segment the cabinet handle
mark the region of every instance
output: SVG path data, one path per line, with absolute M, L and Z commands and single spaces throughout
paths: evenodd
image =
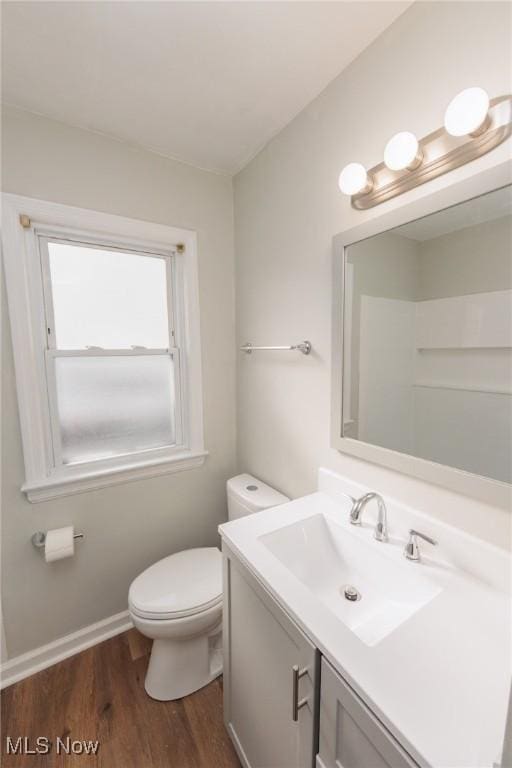
M 298 697 L 299 693 L 299 680 L 308 672 L 307 668 L 300 670 L 298 665 L 294 665 L 292 668 L 292 679 L 293 683 L 292 688 L 292 718 L 294 722 L 298 722 L 299 711 L 303 706 L 307 704 L 308 699 L 306 697 L 299 701 Z

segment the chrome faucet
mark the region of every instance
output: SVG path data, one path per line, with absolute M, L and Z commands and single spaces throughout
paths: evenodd
M 350 523 L 354 525 L 361 525 L 362 513 L 365 507 L 371 500 L 376 499 L 378 506 L 378 520 L 375 529 L 374 537 L 377 541 L 384 542 L 388 541 L 387 518 L 387 512 L 385 503 L 382 497 L 377 493 L 373 492 L 369 492 L 359 498 L 354 500 L 350 513 Z

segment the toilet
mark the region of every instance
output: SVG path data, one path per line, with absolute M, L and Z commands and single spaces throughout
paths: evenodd
M 145 681 L 145 689 L 149 696 L 158 700 L 175 700 L 204 687 L 222 672 L 222 555 L 217 547 L 203 547 L 181 551 L 164 558 L 143 571 L 131 584 L 128 598 L 129 610 L 134 626 L 144 635 L 154 641 Z M 241 474 L 227 481 L 228 516 L 231 520 L 288 502 L 287 497 L 249 474 Z

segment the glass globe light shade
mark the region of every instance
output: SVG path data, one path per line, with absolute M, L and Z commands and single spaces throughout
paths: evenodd
M 411 170 L 419 166 L 422 158 L 417 138 L 412 132 L 404 131 L 396 134 L 389 140 L 385 148 L 384 155 L 384 164 L 391 170 L 396 171 L 403 170 L 407 168 Z
M 445 113 L 444 123 L 446 131 L 452 136 L 459 137 L 476 133 L 485 125 L 489 107 L 489 99 L 488 95 L 484 89 L 479 87 L 471 87 L 462 91 L 454 97 L 448 106 Z
M 344 167 L 339 176 L 338 184 L 341 192 L 347 195 L 354 195 L 367 190 L 370 186 L 367 172 L 364 166 L 360 163 L 352 162 Z

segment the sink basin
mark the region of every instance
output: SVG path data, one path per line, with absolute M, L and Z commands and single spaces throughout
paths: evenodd
M 369 646 L 375 645 L 440 593 L 441 588 L 426 577 L 414 571 L 419 566 L 407 562 L 397 563 L 376 548 L 391 545 L 375 543 L 368 530 L 368 543 L 323 515 L 317 514 L 259 537 L 259 541 L 338 618 L 358 637 Z

